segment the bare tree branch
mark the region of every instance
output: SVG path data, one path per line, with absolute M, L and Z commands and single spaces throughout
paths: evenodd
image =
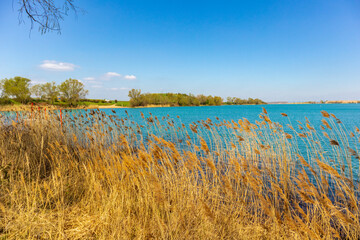
M 43 34 L 53 31 L 61 33 L 61 27 L 60 23 L 63 21 L 65 16 L 67 16 L 70 11 L 73 11 L 76 15 L 79 10 L 74 4 L 74 0 L 16 0 L 19 5 L 19 21 L 24 23 L 24 16 L 30 19 L 31 25 L 32 30 L 35 24 L 39 26 L 39 31 Z

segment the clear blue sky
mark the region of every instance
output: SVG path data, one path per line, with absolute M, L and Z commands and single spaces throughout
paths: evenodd
M 144 92 L 175 92 L 227 96 L 260 98 L 267 101 L 296 101 L 350 99 L 360 99 L 360 2 L 356 0 L 295 0 L 291 1 L 271 0 L 226 1 L 178 0 L 75 0 L 75 4 L 87 12 L 76 17 L 72 15 L 68 16 L 62 24 L 62 34 L 50 33 L 42 36 L 35 27 L 31 33 L 29 21 L 19 25 L 16 1 L 8 0 L 0 0 L 0 79 L 19 75 L 30 78 L 35 82 L 55 81 L 58 83 L 70 77 L 82 80 L 90 92 L 89 97 L 125 100 L 129 89 L 140 88 Z

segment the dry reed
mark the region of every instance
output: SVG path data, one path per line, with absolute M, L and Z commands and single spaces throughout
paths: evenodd
M 325 140 L 308 121 L 297 131 L 293 126 L 285 131 L 282 125 L 272 122 L 264 108 L 260 122 L 251 123 L 246 119 L 235 121 L 212 120 L 193 122 L 189 128 L 175 122 L 167 116 L 160 120 L 154 116 L 146 117 L 142 114 L 144 124 L 135 123 L 129 115 L 122 118 L 95 110 L 76 112 L 65 112 L 60 125 L 59 112 L 28 113 L 15 119 L 2 114 L 0 128 L 0 239 L 360 239 L 359 208 L 359 154 L 356 141 L 347 140 L 348 133 L 339 124 L 335 116 L 322 112 L 327 130 Z M 359 130 L 354 129 L 352 139 L 360 139 Z M 306 151 L 299 151 L 299 145 L 304 146 Z

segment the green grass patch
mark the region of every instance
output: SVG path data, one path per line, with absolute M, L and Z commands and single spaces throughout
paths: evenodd
M 130 102 L 128 101 L 119 101 L 114 105 L 118 106 L 129 107 L 130 106 Z

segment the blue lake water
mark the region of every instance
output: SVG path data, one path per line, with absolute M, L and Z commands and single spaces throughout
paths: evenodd
M 360 104 L 269 104 L 267 105 L 238 105 L 187 107 L 176 107 L 142 108 L 126 108 L 114 109 L 119 117 L 126 117 L 126 111 L 131 115 L 133 120 L 140 122 L 142 121 L 140 116 L 141 112 L 148 116 L 150 113 L 160 118 L 168 115 L 174 120 L 178 115 L 183 123 L 188 124 L 192 122 L 209 118 L 213 120 L 217 117 L 221 120 L 236 120 L 246 118 L 251 122 L 258 120 L 263 107 L 267 110 L 268 114 L 272 121 L 282 124 L 288 124 L 289 120 L 296 125 L 296 120 L 304 122 L 306 116 L 314 126 L 320 125 L 323 118 L 320 111 L 324 110 L 335 115 L 339 119 L 340 119 L 346 128 L 352 128 L 356 126 L 360 127 Z M 112 115 L 112 109 L 100 109 L 107 114 Z M 5 115 L 11 116 L 11 118 L 15 118 L 16 114 L 13 112 L 9 112 Z M 284 118 L 280 113 L 286 113 L 289 118 Z M 85 110 L 73 110 L 73 112 L 82 112 Z
M 172 118 L 180 117 L 183 123 L 188 124 L 192 122 L 209 118 L 213 120 L 217 117 L 223 120 L 236 120 L 246 118 L 251 122 L 258 120 L 263 107 L 266 109 L 271 120 L 283 124 L 288 124 L 290 119 L 294 125 L 296 120 L 304 122 L 306 116 L 314 126 L 320 125 L 323 118 L 320 111 L 324 110 L 335 115 L 348 128 L 360 127 L 360 104 L 274 104 L 268 105 L 241 105 L 219 106 L 186 107 L 170 107 L 154 108 L 116 109 L 117 115 L 122 116 L 120 117 L 126 116 L 125 109 L 135 119 L 140 119 L 140 111 L 146 115 L 152 113 L 154 116 L 161 117 L 169 115 Z M 112 114 L 111 109 L 102 109 L 105 113 Z M 285 113 L 288 115 L 288 119 L 283 117 L 280 113 Z
M 264 107 L 266 109 L 270 118 L 273 122 L 277 122 L 285 126 L 289 123 L 295 127 L 299 125 L 297 121 L 304 123 L 307 117 L 311 124 L 316 130 L 320 130 L 321 120 L 325 118 L 320 114 L 323 110 L 333 114 L 342 121 L 342 126 L 349 131 L 354 132 L 355 127 L 360 127 L 360 104 L 270 104 L 266 105 L 246 105 L 212 106 L 190 107 L 176 107 L 142 108 L 129 108 L 107 109 L 100 110 L 108 115 L 115 115 L 111 110 L 116 110 L 116 115 L 120 118 L 127 118 L 126 111 L 130 115 L 129 119 L 139 124 L 144 124 L 145 120 L 141 118 L 141 113 L 148 117 L 152 114 L 160 119 L 168 115 L 168 119 L 173 119 L 177 124 L 182 123 L 188 127 L 191 123 L 203 120 L 207 120 L 209 118 L 214 121 L 218 118 L 222 121 L 225 120 L 233 120 L 236 122 L 240 119 L 246 118 L 253 123 L 260 120 L 259 116 L 262 112 Z M 7 116 L 7 120 L 16 119 L 16 113 L 12 112 L 8 112 Z M 70 112 L 81 114 L 86 110 L 73 110 Z M 286 113 L 289 117 L 283 117 L 280 113 Z
M 220 106 L 184 107 L 141 108 L 131 109 L 116 109 L 116 114 L 120 117 L 126 117 L 126 110 L 129 114 L 131 119 L 140 124 L 145 122 L 140 116 L 142 112 L 147 118 L 151 114 L 158 117 L 160 119 L 167 115 L 177 123 L 184 123 L 187 127 L 194 122 L 210 119 L 216 122 L 216 118 L 223 120 L 233 120 L 236 122 L 240 119 L 247 118 L 252 124 L 256 120 L 260 121 L 259 116 L 265 107 L 272 122 L 277 122 L 283 125 L 285 131 L 292 132 L 286 125 L 290 123 L 299 133 L 298 120 L 302 123 L 305 130 L 307 130 L 304 125 L 307 117 L 311 126 L 317 130 L 318 134 L 315 140 L 321 142 L 324 155 L 328 161 L 336 157 L 337 149 L 330 145 L 329 140 L 322 135 L 323 129 L 320 128 L 323 117 L 320 111 L 325 111 L 333 114 L 341 121 L 341 125 L 335 124 L 335 118 L 326 119 L 329 121 L 333 121 L 334 125 L 339 126 L 341 134 L 345 133 L 349 145 L 344 144 L 341 151 L 345 159 L 351 159 L 354 173 L 358 175 L 359 169 L 359 160 L 353 157 L 349 156 L 347 148 L 350 147 L 358 152 L 360 148 L 360 140 L 357 132 L 357 137 L 349 138 L 350 131 L 355 133 L 355 127 L 360 127 L 360 104 L 274 104 L 270 105 L 242 105 Z M 309 146 L 307 140 L 297 137 L 296 144 L 299 152 L 310 160 L 308 151 L 313 148 Z M 226 130 L 221 136 L 231 140 L 231 137 L 235 140 L 235 136 L 230 136 L 226 136 Z M 110 109 L 103 109 L 102 111 L 108 114 L 113 114 Z M 336 140 L 342 145 L 341 138 L 337 138 L 337 136 L 333 135 Z M 168 140 L 171 137 L 169 132 L 168 136 L 163 137 Z M 286 113 L 288 117 L 281 116 L 281 113 Z M 182 139 L 186 140 L 185 135 Z
M 360 127 L 360 104 L 271 104 L 267 105 L 249 105 L 215 106 L 189 107 L 170 107 L 148 108 L 131 108 L 109 109 L 102 109 L 100 110 L 108 115 L 114 115 L 113 110 L 116 111 L 115 115 L 120 119 L 128 119 L 126 123 L 134 125 L 132 121 L 136 124 L 150 126 L 145 133 L 154 133 L 167 140 L 173 141 L 173 135 L 176 135 L 176 142 L 180 147 L 185 146 L 186 136 L 187 132 L 193 139 L 197 136 L 190 131 L 189 125 L 198 121 L 210 119 L 215 122 L 219 122 L 216 118 L 229 121 L 233 120 L 236 122 L 240 119 L 246 118 L 253 123 L 257 120 L 260 121 L 259 116 L 265 107 L 272 122 L 278 122 L 284 126 L 285 131 L 290 130 L 285 126 L 289 123 L 298 130 L 298 121 L 305 123 L 307 117 L 312 126 L 318 131 L 318 139 L 322 144 L 322 149 L 325 155 L 328 160 L 332 159 L 334 154 L 334 147 L 330 145 L 329 140 L 321 134 L 322 129 L 320 127 L 324 118 L 320 112 L 323 111 L 334 114 L 341 122 L 341 134 L 345 133 L 348 143 L 344 144 L 341 150 L 346 159 L 350 159 L 356 175 L 359 173 L 359 160 L 345 152 L 348 146 L 359 152 L 360 146 L 359 133 L 356 133 L 356 137 L 352 138 L 348 137 L 350 132 L 355 132 L 355 127 Z M 163 131 L 159 132 L 156 127 L 152 128 L 141 116 L 142 112 L 146 118 L 151 115 L 159 118 L 162 123 L 173 120 L 175 125 L 180 128 L 182 123 L 187 127 L 187 131 L 174 132 L 176 131 Z M 305 156 L 309 156 L 307 151 L 313 149 L 306 146 L 308 141 L 296 136 L 297 140 L 296 145 L 300 153 Z M 229 142 L 236 142 L 236 136 L 229 134 L 224 127 L 224 131 L 219 133 L 221 137 Z M 86 110 L 71 110 L 70 114 L 84 114 Z M 202 136 L 211 143 L 211 136 L 207 134 L 205 129 Z M 78 131 L 81 132 L 81 128 L 88 124 L 77 125 Z M 17 115 L 15 113 L 9 113 L 12 119 Z M 286 113 L 289 117 L 283 117 L 280 113 Z M 162 117 L 166 117 L 165 121 L 161 121 Z M 181 139 L 181 145 L 177 140 Z M 335 122 L 334 118 L 330 119 Z

